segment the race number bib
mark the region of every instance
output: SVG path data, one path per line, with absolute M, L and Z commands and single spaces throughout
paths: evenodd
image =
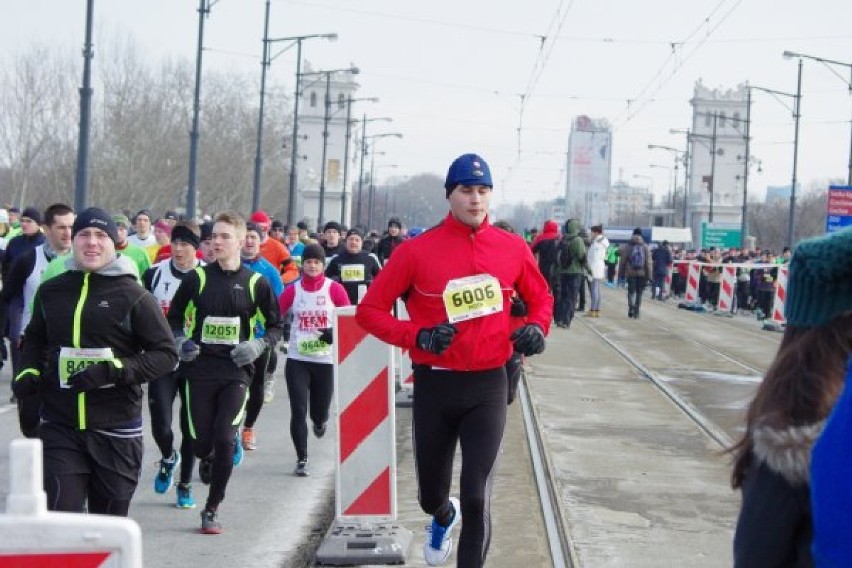
M 342 282 L 363 282 L 365 279 L 365 268 L 363 264 L 351 264 L 349 265 L 341 265 L 340 270 L 341 278 Z
M 291 258 L 297 267 L 301 267 L 302 265 L 302 258 L 301 256 L 291 255 Z
M 237 345 L 240 340 L 240 317 L 227 317 L 209 316 L 204 319 L 201 336 L 202 343 L 221 345 Z
M 314 339 L 306 339 L 298 342 L 298 351 L 301 355 L 312 356 L 326 356 L 331 354 L 331 345 L 328 344 L 316 338 Z
M 449 322 L 454 323 L 502 312 L 503 308 L 503 298 L 499 281 L 491 275 L 483 274 L 449 281 L 443 293 L 443 301 Z
M 59 376 L 61 388 L 69 388 L 68 384 L 68 380 L 72 375 L 85 369 L 89 366 L 100 362 L 114 360 L 112 348 L 81 348 L 61 347 L 59 357 Z

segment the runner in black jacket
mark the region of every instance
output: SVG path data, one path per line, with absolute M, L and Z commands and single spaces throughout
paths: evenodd
M 240 215 L 223 213 L 217 216 L 212 235 L 215 262 L 191 272 L 185 277 L 172 300 L 168 315 L 169 322 L 177 341 L 189 392 L 190 432 L 194 440 L 195 455 L 201 459 L 199 471 L 202 482 L 211 484 L 206 506 L 202 513 L 202 533 L 219 534 L 223 530 L 217 518 L 218 505 L 224 500 L 226 487 L 234 466 L 242 460 L 242 448 L 237 438 L 239 426 L 244 412 L 253 371 L 252 363 L 268 348 L 274 347 L 283 333 L 283 324 L 277 302 L 266 279 L 242 265 L 240 255 L 245 240 L 246 224 Z M 255 338 L 256 325 L 261 322 L 267 333 L 263 338 Z
M 35 295 L 32 319 L 24 336 L 21 370 L 12 386 L 17 397 L 40 393 L 43 404 L 40 436 L 44 445 L 44 484 L 50 510 L 82 512 L 88 500 L 88 512 L 126 516 L 137 482 L 143 453 L 142 422 L 143 384 L 175 367 L 177 359 L 173 338 L 155 298 L 138 285 L 130 259 L 115 254 L 116 227 L 108 213 L 92 207 L 80 214 L 73 224 L 73 256 L 68 259 L 69 271 L 43 283 Z

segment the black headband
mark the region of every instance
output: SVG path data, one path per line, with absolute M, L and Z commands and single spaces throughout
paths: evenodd
M 196 234 L 187 227 L 179 224 L 172 229 L 171 237 L 171 241 L 181 241 L 191 245 L 195 248 L 199 248 L 201 239 L 199 235 Z

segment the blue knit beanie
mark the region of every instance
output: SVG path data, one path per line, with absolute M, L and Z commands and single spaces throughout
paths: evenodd
M 475 154 L 464 154 L 453 161 L 448 170 L 445 182 L 446 197 L 448 197 L 454 188 L 458 185 L 481 185 L 493 187 L 490 171 L 487 163 L 479 156 Z
M 799 326 L 818 326 L 826 324 L 835 317 L 852 310 L 852 227 L 828 235 L 803 241 L 798 244 L 790 261 L 785 315 L 788 324 Z

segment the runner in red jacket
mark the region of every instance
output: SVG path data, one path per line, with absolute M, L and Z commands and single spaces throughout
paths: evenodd
M 357 312 L 357 323 L 383 341 L 410 349 L 415 378 L 413 412 L 416 464 L 420 506 L 433 518 L 424 547 L 424 556 L 429 565 L 442 565 L 451 554 L 451 530 L 464 515 L 458 555 L 459 567 L 480 567 L 484 562 L 490 539 L 490 492 L 506 419 L 507 381 L 504 365 L 514 350 L 526 356 L 543 352 L 554 301 L 527 244 L 520 237 L 490 226 L 487 213 L 493 185 L 486 161 L 473 153 L 459 157 L 449 168 L 445 188 L 451 211 L 440 225 L 401 244 L 370 287 Z M 463 448 L 461 485 L 463 502 L 449 496 L 455 447 L 459 440 Z M 510 297 L 517 292 L 528 305 L 528 323 L 513 331 L 510 319 Z M 404 296 L 410 321 L 400 321 L 391 314 L 392 305 Z

